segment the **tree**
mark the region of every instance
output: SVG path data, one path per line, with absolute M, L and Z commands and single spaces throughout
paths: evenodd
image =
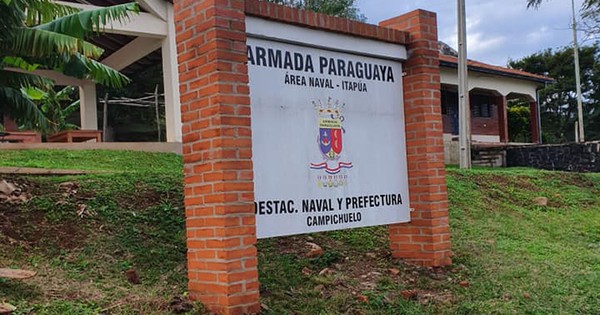
M 531 142 L 530 123 L 531 116 L 530 115 L 530 107 L 528 102 L 518 99 L 508 101 L 507 107 L 509 131 L 509 142 L 516 142 L 527 143 Z
M 544 143 L 560 143 L 574 140 L 574 124 L 577 119 L 577 108 L 575 80 L 573 71 L 574 63 L 572 48 L 566 47 L 555 51 L 548 49 L 514 61 L 509 61 L 509 67 L 539 74 L 547 74 L 557 81 L 540 90 L 540 102 Z M 582 72 L 582 87 L 584 115 L 584 124 L 587 140 L 600 139 L 600 49 L 595 45 L 580 48 L 580 61 Z
M 105 25 L 113 21 L 121 21 L 127 18 L 129 13 L 139 11 L 137 4 L 131 3 L 93 10 L 82 11 L 47 0 L 0 0 L 0 111 L 21 123 L 31 121 L 36 128 L 45 128 L 46 122 L 43 114 L 35 104 L 21 89 L 33 86 L 44 87 L 49 81 L 29 72 L 38 69 L 46 69 L 59 71 L 67 75 L 83 79 L 89 79 L 108 86 L 122 87 L 130 81 L 123 75 L 95 60 L 102 55 L 104 50 L 84 40 L 88 35 L 101 32 Z
M 342 17 L 363 22 L 366 21 L 366 17 L 360 13 L 358 8 L 356 7 L 355 0 L 265 0 L 267 1 L 290 6 L 305 10 L 309 10 L 335 16 Z

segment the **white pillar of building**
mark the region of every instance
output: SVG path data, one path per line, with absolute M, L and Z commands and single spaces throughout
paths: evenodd
M 163 82 L 164 82 L 165 104 L 166 136 L 167 142 L 182 142 L 182 127 L 180 105 L 179 80 L 177 56 L 176 37 L 173 9 L 173 5 L 167 2 L 167 17 L 168 33 L 162 44 Z
M 96 96 L 96 87 L 95 83 L 86 83 L 79 86 L 80 108 L 81 125 L 81 129 L 96 130 L 98 129 L 97 111 Z

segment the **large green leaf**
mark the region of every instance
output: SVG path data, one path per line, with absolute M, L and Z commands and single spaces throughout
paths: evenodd
M 29 87 L 23 87 L 21 88 L 21 92 L 26 95 L 32 100 L 34 101 L 38 101 L 44 99 L 49 94 L 47 93 L 41 89 L 31 86 L 27 86 Z
M 77 59 L 81 64 L 85 66 L 88 71 L 88 77 L 98 83 L 108 86 L 118 88 L 124 87 L 126 85 L 130 82 L 129 78 L 117 71 L 101 63 L 89 58 L 85 58 L 84 56 L 76 55 Z
M 0 49 L 5 50 L 12 50 L 13 55 L 21 56 L 42 57 L 54 54 L 66 53 L 71 54 L 80 53 L 87 57 L 97 58 L 102 55 L 103 51 L 102 49 L 81 39 L 75 37 L 46 30 L 27 28 L 23 27 L 14 29 L 10 37 L 5 41 L 0 41 Z
M 15 72 L 8 70 L 2 69 L 4 70 L 0 70 L 0 86 L 12 87 L 17 89 L 23 86 L 40 86 L 46 84 L 50 81 L 37 75 L 32 74 Z
M 45 129 L 47 126 L 47 121 L 43 114 L 31 99 L 30 99 L 19 90 L 10 87 L 0 86 L 0 109 L 10 117 L 14 119 L 19 123 L 26 123 L 30 128 L 39 129 Z
M 99 33 L 104 30 L 106 26 L 113 22 L 123 22 L 127 20 L 130 12 L 139 13 L 139 6 L 135 3 L 124 4 L 90 10 L 85 10 L 57 19 L 45 24 L 40 25 L 35 28 L 39 29 L 64 34 L 83 39 L 86 35 L 94 32 Z
M 20 1 L 26 2 L 27 9 L 25 13 L 26 13 L 26 19 L 25 23 L 29 26 L 33 26 L 41 24 L 48 23 L 58 18 L 72 14 L 73 14 L 81 10 L 76 8 L 60 4 L 52 0 L 20 0 Z

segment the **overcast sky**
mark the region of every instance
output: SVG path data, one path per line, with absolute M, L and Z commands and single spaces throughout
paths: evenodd
M 509 59 L 517 59 L 548 48 L 557 48 L 572 44 L 572 34 L 569 28 L 571 21 L 571 0 L 548 0 L 537 9 L 526 9 L 526 0 L 466 0 L 467 22 L 467 40 L 468 58 L 505 67 Z M 356 0 L 357 5 L 360 10 L 368 19 L 369 23 L 376 24 L 380 21 L 417 9 L 423 9 L 436 12 L 438 19 L 438 38 L 457 49 L 457 14 L 456 10 L 457 0 Z M 580 7 L 581 0 L 575 0 L 576 10 Z M 580 32 L 579 40 L 580 46 L 584 37 Z

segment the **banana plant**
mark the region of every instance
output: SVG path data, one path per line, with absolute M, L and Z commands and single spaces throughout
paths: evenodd
M 41 110 L 29 96 L 21 88 L 46 87 L 49 81 L 30 72 L 37 69 L 54 70 L 73 77 L 90 80 L 111 87 L 120 88 L 129 83 L 129 79 L 117 71 L 96 61 L 103 54 L 103 49 L 87 41 L 88 36 L 101 33 L 109 23 L 126 21 L 132 13 L 139 13 L 139 7 L 135 2 L 89 10 L 82 10 L 59 4 L 51 0 L 0 0 L 0 112 L 4 112 L 21 124 L 26 123 L 36 129 L 45 129 L 48 122 Z
M 68 122 L 69 116 L 78 110 L 80 106 L 79 100 L 73 102 L 73 96 L 76 95 L 76 88 L 71 86 L 66 87 L 58 90 L 51 84 L 42 89 L 35 87 L 25 87 L 20 90 L 36 103 L 38 107 L 43 114 L 47 122 L 47 126 L 41 131 L 46 135 L 57 133 L 64 130 L 72 130 L 80 128 L 76 125 Z M 25 125 L 25 129 L 33 127 Z

